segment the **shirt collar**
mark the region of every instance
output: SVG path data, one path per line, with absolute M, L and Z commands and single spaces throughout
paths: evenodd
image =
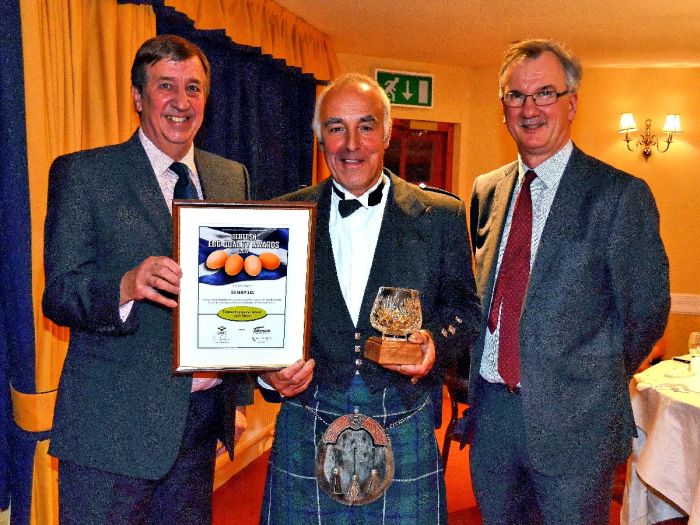
M 562 176 L 573 150 L 573 144 L 570 139 L 559 151 L 544 161 L 534 169 L 537 175 L 537 179 L 541 180 L 547 188 L 550 188 L 559 182 Z M 518 157 L 519 171 L 519 183 L 521 183 L 527 170 L 533 169 L 525 165 L 520 156 Z
M 368 207 L 368 201 L 370 193 L 375 189 L 384 181 L 384 187 L 382 191 L 382 200 L 385 200 L 388 193 L 388 189 L 390 184 L 390 179 L 383 172 L 382 174 L 376 183 L 359 197 L 356 197 L 344 188 L 333 179 L 331 183 L 335 186 L 335 188 L 345 195 L 345 198 L 350 200 L 354 199 L 358 200 L 363 207 Z M 340 199 L 333 191 L 334 199 Z
M 139 130 L 139 138 L 154 171 L 158 175 L 163 174 L 170 166 L 175 161 L 160 150 L 155 145 L 146 135 L 140 127 Z M 193 174 L 197 174 L 196 167 L 194 161 L 194 145 L 191 146 L 187 153 L 179 162 L 185 164 Z

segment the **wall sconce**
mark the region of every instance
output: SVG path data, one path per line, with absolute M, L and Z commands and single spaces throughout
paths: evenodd
M 660 147 L 659 140 L 651 131 L 651 126 L 652 122 L 649 118 L 645 122 L 646 129 L 644 134 L 637 136 L 636 140 L 630 136 L 632 132 L 637 131 L 637 126 L 632 113 L 624 113 L 620 115 L 619 133 L 625 133 L 624 141 L 625 140 L 629 151 L 636 151 L 640 144 L 643 146 L 642 154 L 645 160 L 648 160 L 652 153 L 651 147 L 655 146 L 658 152 L 666 152 L 669 148 L 673 138 L 673 133 L 682 133 L 679 114 L 667 114 L 662 132 L 668 134 L 664 140 L 665 146 L 663 149 Z M 634 141 L 634 147 L 629 146 L 631 141 Z

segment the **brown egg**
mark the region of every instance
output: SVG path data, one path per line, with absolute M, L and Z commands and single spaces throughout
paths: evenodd
M 210 253 L 205 262 L 206 267 L 212 270 L 217 270 L 225 266 L 228 257 L 228 253 L 224 250 L 217 250 Z
M 276 254 L 269 252 L 263 252 L 259 257 L 263 268 L 267 270 L 276 270 L 280 265 L 280 258 Z
M 253 277 L 257 277 L 261 271 L 262 265 L 259 257 L 255 255 L 249 255 L 244 262 L 244 268 L 247 274 Z
M 242 270 L 244 263 L 243 259 L 240 255 L 236 254 L 232 254 L 227 258 L 225 265 L 225 271 L 228 275 L 233 276 L 237 275 Z

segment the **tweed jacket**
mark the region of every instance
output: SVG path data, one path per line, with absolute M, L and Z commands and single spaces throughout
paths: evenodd
M 45 230 L 45 262 L 46 284 L 43 299 L 44 314 L 50 319 L 71 329 L 69 347 L 59 384 L 50 449 L 51 455 L 111 472 L 146 479 L 159 479 L 171 468 L 181 444 L 190 395 L 192 376 L 172 374 L 172 310 L 146 301 L 136 301 L 126 322 L 119 317 L 120 277 L 149 256 L 171 255 L 171 216 L 137 132 L 127 142 L 59 157 L 51 166 L 48 208 Z M 241 164 L 195 149 L 195 161 L 205 198 L 236 200 L 249 198 L 248 173 Z M 232 453 L 235 406 L 252 402 L 252 387 L 248 376 L 227 376 L 217 391 L 222 398 L 221 438 Z
M 629 379 L 664 331 L 670 307 L 668 260 L 660 237 L 658 211 L 647 183 L 589 156 L 574 146 L 546 221 L 529 280 L 520 321 L 521 391 L 526 444 L 535 468 L 546 474 L 555 474 L 576 466 L 584 458 L 600 458 L 604 461 L 619 461 L 628 456 L 635 430 L 628 389 Z M 517 180 L 518 166 L 516 161 L 476 179 L 471 200 L 470 233 L 475 258 L 477 287 L 483 306 L 481 326 L 485 329 L 493 291 L 499 247 L 511 196 Z M 485 337 L 483 333 L 474 345 L 470 377 L 470 401 L 478 416 L 480 369 Z

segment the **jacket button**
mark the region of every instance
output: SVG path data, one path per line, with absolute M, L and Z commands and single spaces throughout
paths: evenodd
M 355 340 L 360 340 L 362 335 L 361 332 L 356 332 L 354 335 Z
M 356 345 L 354 348 L 354 351 L 357 353 L 361 352 L 361 347 L 360 345 Z
M 355 365 L 358 367 L 362 366 L 363 362 L 362 359 L 356 359 L 355 361 Z

